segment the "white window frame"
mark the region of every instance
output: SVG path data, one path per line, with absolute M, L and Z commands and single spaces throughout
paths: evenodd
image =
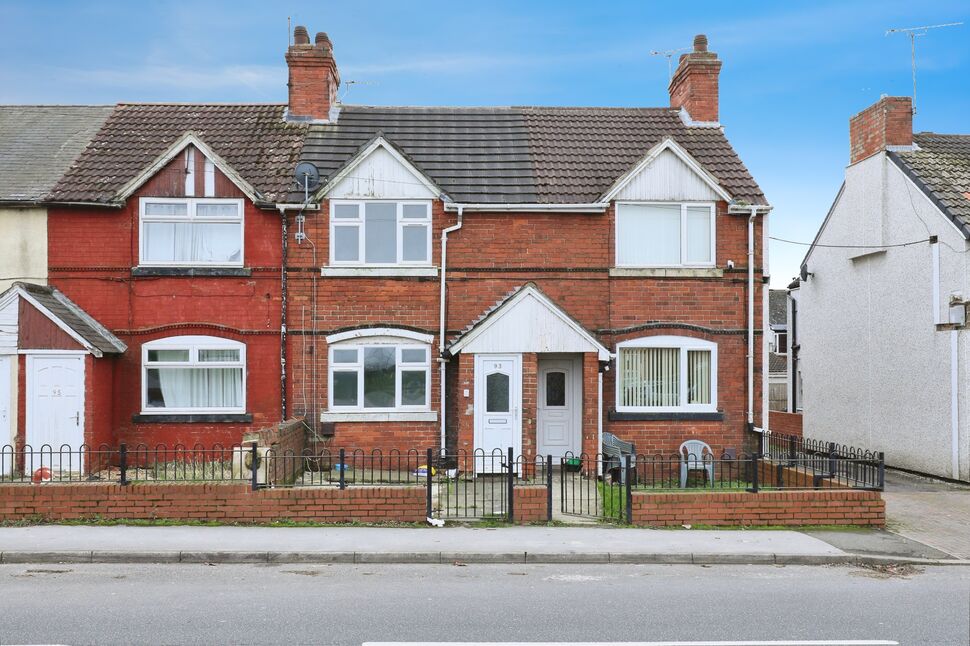
M 431 267 L 433 258 L 432 239 L 433 220 L 431 200 L 404 200 L 382 199 L 352 200 L 336 199 L 330 201 L 330 243 L 329 266 L 342 267 Z M 397 248 L 396 253 L 397 261 L 393 263 L 366 263 L 365 258 L 365 220 L 364 215 L 365 203 L 396 203 Z M 426 261 L 403 261 L 403 231 L 408 226 L 425 226 L 427 230 L 427 238 L 426 243 L 427 257 Z M 358 226 L 358 261 L 335 261 L 335 227 L 337 226 Z M 341 218 L 338 222 L 334 216 L 337 205 L 357 205 L 359 214 L 355 219 Z M 427 210 L 427 217 L 420 219 L 403 217 L 404 205 L 424 205 Z
M 670 336 L 665 335 L 638 338 L 618 343 L 617 348 L 615 387 L 615 406 L 617 412 L 717 412 L 718 393 L 717 388 L 717 343 L 692 337 Z M 620 355 L 623 350 L 629 348 L 675 348 L 679 350 L 679 374 L 680 378 L 679 391 L 681 402 L 679 406 L 627 406 L 621 405 L 622 380 L 623 378 Z M 687 355 L 690 350 L 709 351 L 711 368 L 711 402 L 707 404 L 687 404 L 688 388 Z
M 246 345 L 241 342 L 218 337 L 189 335 L 169 337 L 142 344 L 141 369 L 141 407 L 143 415 L 200 414 L 241 414 L 246 412 L 247 373 Z M 164 367 L 185 368 L 242 368 L 242 401 L 240 407 L 223 408 L 149 408 L 148 403 L 148 388 L 147 369 Z M 198 362 L 199 350 L 226 350 L 239 349 L 240 357 L 239 362 Z M 150 350 L 189 350 L 189 362 L 148 362 L 148 354 Z
M 331 343 L 328 350 L 328 409 L 333 412 L 374 413 L 403 412 L 425 412 L 431 410 L 431 399 L 432 349 L 430 344 L 415 341 L 399 337 L 365 337 L 358 339 Z M 370 347 L 395 347 L 395 406 L 379 408 L 364 406 L 364 349 Z M 426 403 L 422 405 L 405 405 L 401 404 L 402 390 L 401 386 L 402 372 L 424 370 L 426 375 L 425 387 Z M 341 372 L 357 371 L 357 406 L 334 405 L 333 398 L 334 370 Z M 402 363 L 402 351 L 408 349 L 421 349 L 425 351 L 425 361 L 420 363 Z M 357 359 L 355 363 L 334 363 L 334 350 L 357 350 Z
M 774 345 L 773 354 L 787 356 L 788 352 L 787 343 L 787 330 L 777 330 L 773 332 L 773 337 Z M 784 334 L 786 338 L 786 343 L 781 345 L 780 338 Z
M 714 202 L 617 201 L 614 226 L 614 258 L 616 267 L 639 268 L 666 268 L 717 267 L 716 249 L 717 245 L 716 228 L 716 206 Z M 680 255 L 682 262 L 677 264 L 648 264 L 626 263 L 620 261 L 619 250 L 619 211 L 624 206 L 671 206 L 678 204 L 681 208 L 680 234 L 681 248 Z M 687 211 L 688 207 L 707 207 L 710 211 L 711 232 L 710 237 L 710 261 L 702 263 L 690 262 L 685 262 L 687 255 Z
M 179 198 L 141 197 L 139 201 L 139 265 L 145 267 L 242 267 L 245 259 L 245 231 L 244 200 L 235 198 Z M 239 223 L 240 260 L 236 262 L 227 262 L 178 261 L 162 262 L 145 260 L 146 243 L 145 228 L 146 223 L 157 222 L 161 223 L 180 222 L 225 223 Z M 238 215 L 233 217 L 196 217 L 196 207 L 200 204 L 236 204 Z M 145 216 L 145 206 L 150 203 L 159 204 L 183 203 L 187 205 L 187 216 Z

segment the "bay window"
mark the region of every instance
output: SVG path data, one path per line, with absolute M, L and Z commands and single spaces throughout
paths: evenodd
M 243 266 L 243 203 L 242 199 L 178 198 L 140 198 L 140 266 Z
M 163 339 L 142 345 L 142 409 L 144 414 L 161 413 L 241 413 L 245 411 L 245 345 L 231 340 L 204 336 L 182 336 Z
M 431 366 L 429 345 L 387 338 L 348 343 L 344 342 L 331 346 L 329 358 L 329 376 L 330 410 L 335 411 L 364 411 L 371 412 L 405 410 L 429 410 L 429 402 Z
M 431 206 L 429 202 L 398 201 L 358 201 L 332 200 L 330 210 L 330 265 L 384 266 L 407 265 L 431 265 Z
M 655 336 L 618 343 L 616 410 L 622 412 L 679 411 L 714 412 L 717 405 L 717 347 L 715 343 L 689 337 Z
M 637 267 L 668 267 L 713 266 L 715 262 L 715 213 L 713 204 L 705 203 L 618 203 L 616 207 L 616 266 Z

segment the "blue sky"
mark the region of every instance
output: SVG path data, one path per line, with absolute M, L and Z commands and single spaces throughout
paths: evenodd
M 885 36 L 886 28 L 970 20 L 970 3 L 953 1 L 795 2 L 487 2 L 172 2 L 90 1 L 82 3 L 0 1 L 0 103 L 110 103 L 120 101 L 218 101 L 285 102 L 287 19 L 330 34 L 343 80 L 361 81 L 343 95 L 347 103 L 430 105 L 580 105 L 667 106 L 667 65 L 649 51 L 690 46 L 695 33 L 705 33 L 724 62 L 721 77 L 721 120 L 730 139 L 776 209 L 771 216 L 772 236 L 810 242 L 836 193 L 847 161 L 848 116 L 872 104 L 882 94 L 911 94 L 909 41 L 901 35 Z M 918 40 L 919 67 L 916 130 L 970 133 L 970 24 L 936 31 Z M 805 248 L 773 241 L 771 249 L 772 285 L 783 287 L 796 272 Z

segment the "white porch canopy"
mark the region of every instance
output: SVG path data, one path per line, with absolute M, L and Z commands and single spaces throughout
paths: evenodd
M 567 314 L 530 282 L 507 298 L 459 336 L 449 347 L 450 353 L 579 353 L 596 352 L 600 361 L 607 361 L 610 357 L 609 351 L 575 320 Z

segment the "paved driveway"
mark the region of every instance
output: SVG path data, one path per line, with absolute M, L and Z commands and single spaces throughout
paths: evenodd
M 887 525 L 890 530 L 960 558 L 970 559 L 970 486 L 957 485 L 894 471 L 887 471 L 884 495 L 887 508 Z

